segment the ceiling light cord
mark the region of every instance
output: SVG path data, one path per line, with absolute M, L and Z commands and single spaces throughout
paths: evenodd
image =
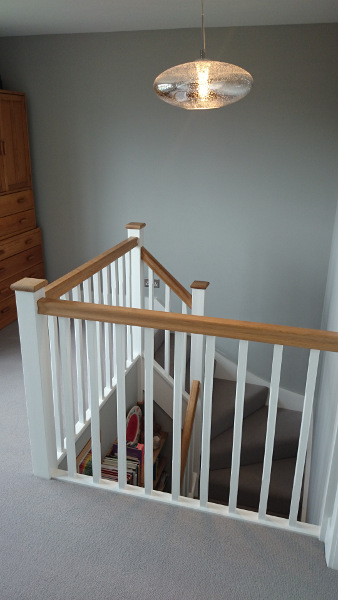
M 204 0 L 201 0 L 201 22 L 202 20 L 201 29 L 201 44 L 200 57 L 201 59 L 205 59 L 206 54 L 205 49 L 205 34 L 204 15 Z

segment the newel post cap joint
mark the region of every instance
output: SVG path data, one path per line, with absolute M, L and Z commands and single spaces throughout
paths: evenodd
M 14 291 L 18 291 L 29 292 L 33 293 L 41 289 L 47 285 L 48 281 L 45 279 L 30 278 L 26 277 L 10 285 L 10 289 Z

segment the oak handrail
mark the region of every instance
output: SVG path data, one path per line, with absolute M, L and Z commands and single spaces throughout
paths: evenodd
M 163 282 L 167 284 L 176 295 L 184 302 L 185 302 L 190 309 L 192 308 L 192 297 L 191 293 L 186 290 L 182 284 L 172 276 L 170 272 L 143 246 L 141 249 L 141 257 L 144 262 L 149 267 L 160 277 Z
M 193 380 L 191 386 L 189 398 L 182 432 L 181 445 L 181 462 L 180 485 L 182 486 L 188 454 L 190 442 L 193 426 L 197 403 L 199 395 L 200 386 L 200 382 L 197 380 Z
M 313 329 L 258 323 L 192 315 L 123 307 L 114 307 L 106 305 L 69 301 L 52 298 L 41 298 L 38 302 L 38 313 L 40 314 L 104 322 L 199 334 L 204 335 L 242 340 L 320 350 L 338 352 L 338 333 Z
M 130 237 L 103 253 L 92 259 L 46 286 L 46 297 L 53 298 L 58 298 L 93 275 L 119 258 L 138 245 L 138 237 Z

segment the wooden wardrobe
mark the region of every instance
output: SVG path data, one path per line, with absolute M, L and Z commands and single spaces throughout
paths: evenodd
M 40 229 L 36 227 L 36 223 L 32 185 L 27 118 L 25 94 L 4 90 L 0 90 L 0 330 L 17 318 L 14 293 L 9 289 L 12 283 L 24 277 L 31 277 L 44 278 L 43 258 Z

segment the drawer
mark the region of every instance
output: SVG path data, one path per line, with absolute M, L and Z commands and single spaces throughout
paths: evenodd
M 23 191 L 4 195 L 0 195 L 0 217 L 3 217 L 34 208 L 33 190 L 25 190 Z
M 4 239 L 0 241 L 0 261 L 11 256 L 30 248 L 36 246 L 41 245 L 41 230 L 38 228 L 33 230 Z
M 3 301 L 0 301 L 0 329 L 6 326 L 17 318 L 15 295 Z
M 0 262 L 0 281 L 7 279 L 13 275 L 19 273 L 24 270 L 32 266 L 43 262 L 42 247 L 40 245 L 10 257 Z
M 0 302 L 5 299 L 9 297 L 14 295 L 14 291 L 10 290 L 10 285 L 21 279 L 25 277 L 31 277 L 40 279 L 44 279 L 44 266 L 42 262 L 36 265 L 17 273 L 13 274 L 8 278 L 4 280 L 0 281 Z
M 9 216 L 1 217 L 0 220 L 0 238 L 4 238 L 9 236 L 13 234 L 23 232 L 23 231 L 36 228 L 35 212 L 34 209 L 31 209 L 26 211 L 20 212 Z

